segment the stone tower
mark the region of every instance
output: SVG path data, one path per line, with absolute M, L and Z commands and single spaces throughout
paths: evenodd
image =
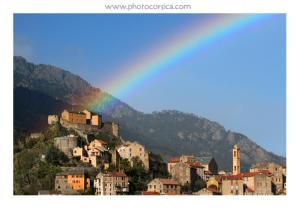
M 235 175 L 240 174 L 240 149 L 237 144 L 235 144 L 232 151 L 232 157 L 233 161 L 232 174 Z

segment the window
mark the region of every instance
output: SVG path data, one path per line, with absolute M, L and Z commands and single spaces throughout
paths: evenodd
M 234 151 L 234 157 L 236 157 L 236 151 Z

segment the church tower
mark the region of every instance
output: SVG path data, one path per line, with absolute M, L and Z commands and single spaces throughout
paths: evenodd
M 232 174 L 235 175 L 240 174 L 240 149 L 237 144 L 235 144 L 232 151 L 233 163 Z

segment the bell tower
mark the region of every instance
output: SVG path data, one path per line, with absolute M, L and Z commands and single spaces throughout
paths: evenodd
M 233 175 L 237 175 L 240 174 L 240 149 L 237 144 L 235 144 L 232 151 L 232 156 L 233 162 L 232 173 Z

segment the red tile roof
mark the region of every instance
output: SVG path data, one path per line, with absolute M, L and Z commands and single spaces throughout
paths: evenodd
M 224 176 L 223 175 L 222 180 L 242 180 L 242 177 L 239 175 L 230 175 L 228 176 Z
M 200 162 L 193 162 L 188 164 L 192 167 L 200 168 L 204 168 L 204 166 L 202 166 Z
M 169 185 L 178 185 L 178 182 L 176 180 L 172 179 L 159 179 L 159 180 L 162 184 Z
M 168 163 L 176 163 L 180 162 L 180 157 L 173 157 L 169 159 Z
M 259 174 L 263 174 L 268 176 L 268 175 L 272 174 L 267 170 L 261 170 L 263 171 L 251 172 L 247 172 L 238 174 L 242 177 L 251 177 L 255 176 Z
M 119 172 L 111 172 L 113 173 L 108 173 L 113 177 L 127 177 L 125 173 Z
M 144 191 L 143 190 L 142 195 L 160 195 L 160 193 L 158 192 L 148 191 Z
M 248 172 L 237 174 L 238 175 L 223 176 L 223 179 L 234 180 L 238 179 L 242 179 L 244 177 L 253 177 L 259 174 L 263 174 L 267 176 L 269 176 L 271 173 L 267 170 L 261 170 L 263 171 L 253 172 Z

